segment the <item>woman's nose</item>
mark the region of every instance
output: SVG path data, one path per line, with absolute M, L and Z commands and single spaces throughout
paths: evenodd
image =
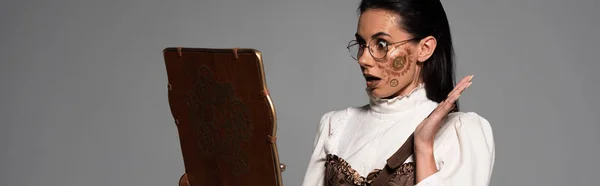
M 368 52 L 366 50 L 362 52 L 364 53 L 362 54 L 361 54 L 357 61 L 360 66 L 365 68 L 372 67 L 373 65 L 373 60 L 371 56 L 367 54 L 367 55 L 364 54 Z

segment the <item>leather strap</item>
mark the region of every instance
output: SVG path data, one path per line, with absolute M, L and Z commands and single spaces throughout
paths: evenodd
M 389 158 L 388 157 L 387 163 L 385 167 L 377 176 L 373 181 L 371 185 L 374 186 L 381 186 L 385 185 L 385 184 L 391 174 L 396 171 L 396 169 L 406 161 L 410 155 L 412 155 L 414 151 L 414 133 L 409 136 L 409 137 L 401 147 Z
M 413 154 L 414 148 L 414 133 L 409 136 L 409 137 L 401 147 L 401 148 L 392 155 L 387 161 L 387 166 L 388 166 L 393 169 L 396 169 L 405 162 L 408 157 Z

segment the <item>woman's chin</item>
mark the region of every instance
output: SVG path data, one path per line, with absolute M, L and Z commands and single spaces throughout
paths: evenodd
M 379 99 L 384 99 L 389 97 L 393 95 L 392 94 L 386 93 L 384 93 L 377 89 L 373 89 L 369 90 L 369 95 L 374 98 Z

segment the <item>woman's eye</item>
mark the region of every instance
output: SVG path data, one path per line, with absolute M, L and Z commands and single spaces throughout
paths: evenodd
M 381 39 L 377 39 L 376 41 L 376 45 L 378 50 L 383 50 L 387 49 L 388 45 L 388 42 L 385 40 Z

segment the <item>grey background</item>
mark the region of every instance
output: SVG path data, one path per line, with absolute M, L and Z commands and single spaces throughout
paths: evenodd
M 365 104 L 367 100 L 357 64 L 350 59 L 345 47 L 355 32 L 358 0 L 258 0 L 160 1 L 156 0 L 54 1 L 0 1 L 0 62 L 0 186 L 38 186 L 175 185 L 183 170 L 177 131 L 168 106 L 165 69 L 161 50 L 166 47 L 176 46 L 197 47 L 251 47 L 263 51 L 268 86 L 278 113 L 280 158 L 289 168 L 284 174 L 284 185 L 300 185 L 312 148 L 312 143 L 318 120 L 326 111 Z M 451 24 L 457 55 L 457 77 L 475 74 L 474 84 L 461 98 L 463 111 L 475 111 L 488 119 L 493 125 L 497 154 L 492 185 L 597 185 L 600 148 L 598 142 L 600 101 L 594 96 L 600 89 L 598 84 L 600 65 L 596 55 L 600 52 L 598 32 L 600 16 L 597 0 L 484 0 L 443 0 Z

